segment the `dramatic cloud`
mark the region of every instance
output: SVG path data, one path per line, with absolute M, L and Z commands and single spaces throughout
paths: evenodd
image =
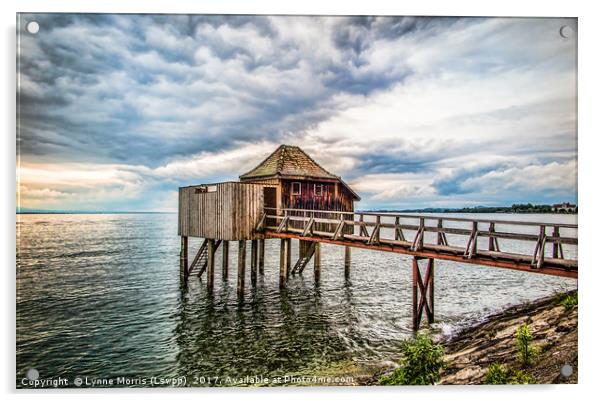
M 575 19 L 352 17 L 269 17 L 236 16 L 21 14 L 21 27 L 34 18 L 42 27 L 37 35 L 19 32 L 19 95 L 20 205 L 25 208 L 123 210 L 174 210 L 177 186 L 234 179 L 258 163 L 281 143 L 298 144 L 328 169 L 344 177 L 363 197 L 363 208 L 445 206 L 512 203 L 516 201 L 551 202 L 576 199 L 576 37 L 566 39 L 559 35 L 560 26 L 569 25 L 577 32 Z

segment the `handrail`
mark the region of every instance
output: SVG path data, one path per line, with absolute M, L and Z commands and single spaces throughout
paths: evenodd
M 468 260 L 491 259 L 488 264 L 493 265 L 499 259 L 512 260 L 543 272 L 551 267 L 558 267 L 576 272 L 578 260 L 565 258 L 563 245 L 578 245 L 577 235 L 561 233 L 561 228 L 577 228 L 577 225 L 554 223 L 524 222 L 415 215 L 334 211 L 266 207 L 262 221 L 272 219 L 273 225 L 262 227 L 262 230 L 282 235 L 286 233 L 303 237 L 313 237 L 317 236 L 325 241 L 347 241 L 365 247 L 378 247 L 384 245 L 396 247 L 398 252 L 407 253 L 418 253 L 425 249 L 446 255 L 452 254 Z M 535 247 L 531 253 L 502 251 L 497 239 L 503 239 L 535 242 Z M 539 228 L 537 234 L 509 230 L 496 230 L 496 224 L 507 225 L 527 226 Z M 446 235 L 468 236 L 467 243 L 459 247 L 449 244 Z M 444 221 L 457 221 L 471 223 L 470 227 L 463 228 L 444 226 Z M 424 236 L 425 232 L 437 233 L 436 242 L 427 242 Z M 489 244 L 484 248 L 478 245 L 478 238 L 489 238 Z M 546 244 L 552 244 L 552 255 L 546 255 L 545 250 Z M 403 230 L 413 232 L 414 239 L 404 237 Z M 376 216 L 375 221 L 364 221 L 364 215 Z M 415 219 L 417 222 L 400 222 L 399 218 Z M 395 218 L 395 222 L 383 222 L 384 217 Z M 384 233 L 382 229 L 393 229 L 393 235 Z M 479 227 L 479 223 L 489 223 L 487 228 Z M 431 221 L 436 221 L 436 225 L 426 223 Z M 554 229 L 551 234 L 546 228 Z M 346 232 L 345 227 L 353 230 Z M 359 221 L 354 217 L 359 215 Z
M 346 211 L 319 210 L 287 208 L 282 208 L 264 207 L 265 210 L 302 212 L 323 213 L 353 215 L 373 216 L 414 219 L 423 218 L 426 220 L 438 220 L 462 222 L 494 223 L 498 224 L 524 226 L 537 226 L 556 227 L 578 229 L 578 224 L 572 224 L 548 222 L 540 222 L 518 221 L 475 218 L 464 218 L 436 215 L 400 214 L 385 212 L 380 213 L 376 212 Z

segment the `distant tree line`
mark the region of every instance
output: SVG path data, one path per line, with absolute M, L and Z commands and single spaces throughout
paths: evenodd
M 570 212 L 554 210 L 552 206 L 553 205 L 525 203 L 527 204 L 514 204 L 511 206 L 481 206 L 458 208 L 431 208 L 415 209 L 393 210 L 389 210 L 381 209 L 373 212 L 413 212 L 436 213 L 563 213 L 565 214 Z M 574 213 L 578 213 L 577 209 Z

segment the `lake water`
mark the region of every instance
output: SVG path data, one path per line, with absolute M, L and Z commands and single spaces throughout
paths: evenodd
M 279 240 L 266 240 L 265 276 L 260 275 L 255 289 L 247 277 L 244 303 L 239 303 L 236 294 L 236 242 L 230 245 L 230 276 L 225 282 L 221 275 L 221 247 L 217 254 L 214 294 L 207 293 L 204 279 L 192 278 L 187 287 L 181 286 L 179 276 L 179 241 L 176 214 L 100 214 L 96 215 L 17 215 L 17 363 L 17 387 L 29 368 L 38 369 L 41 378 L 74 377 L 168 378 L 186 376 L 190 386 L 195 377 L 308 374 L 323 366 L 352 359 L 363 362 L 397 359 L 401 340 L 411 335 L 411 259 L 403 255 L 352 248 L 351 280 L 344 280 L 344 248 L 332 245 L 322 245 L 322 271 L 319 283 L 315 283 L 311 263 L 302 276 L 291 276 L 286 289 L 280 290 L 278 284 Z M 576 280 L 436 260 L 435 295 L 435 329 L 445 336 L 507 306 L 539 298 L 558 291 L 576 288 Z M 452 216 L 568 223 L 576 223 L 577 217 L 572 215 L 457 214 Z M 530 252 L 534 245 L 511 242 L 500 246 Z M 190 262 L 201 241 L 197 239 L 190 241 Z M 565 256 L 576 257 L 575 248 L 565 250 Z M 293 240 L 293 259 L 297 254 L 297 242 Z

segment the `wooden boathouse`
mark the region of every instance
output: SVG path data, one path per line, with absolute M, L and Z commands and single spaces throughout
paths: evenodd
M 228 277 L 229 242 L 238 241 L 238 294 L 242 299 L 245 283 L 247 241 L 251 244 L 250 282 L 255 285 L 258 274 L 263 275 L 266 239 L 280 239 L 280 286 L 284 287 L 290 275 L 300 274 L 313 258 L 315 278 L 319 279 L 321 266 L 320 243 L 337 244 L 345 248 L 345 277 L 350 276 L 352 247 L 412 255 L 412 305 L 413 327 L 418 329 L 424 311 L 430 324 L 434 319 L 434 280 L 436 259 L 573 278 L 578 276 L 576 259 L 565 258 L 564 247 L 577 246 L 577 225 L 548 223 L 456 218 L 452 217 L 360 212 L 354 211 L 354 202 L 361 200 L 357 193 L 338 176 L 327 171 L 299 147 L 281 145 L 255 168 L 240 176 L 238 181 L 194 185 L 179 189 L 179 212 L 178 233 L 181 237 L 180 270 L 181 278 L 186 283 L 190 277 L 206 275 L 207 289 L 213 290 L 215 271 L 215 253 L 222 246 L 222 276 Z M 532 243 L 532 250 L 529 254 L 506 250 L 504 242 L 509 240 Z M 190 265 L 188 259 L 188 237 L 204 238 Z M 299 253 L 293 264 L 291 248 L 292 239 L 299 240 Z M 420 260 L 426 260 L 425 270 L 420 267 Z

